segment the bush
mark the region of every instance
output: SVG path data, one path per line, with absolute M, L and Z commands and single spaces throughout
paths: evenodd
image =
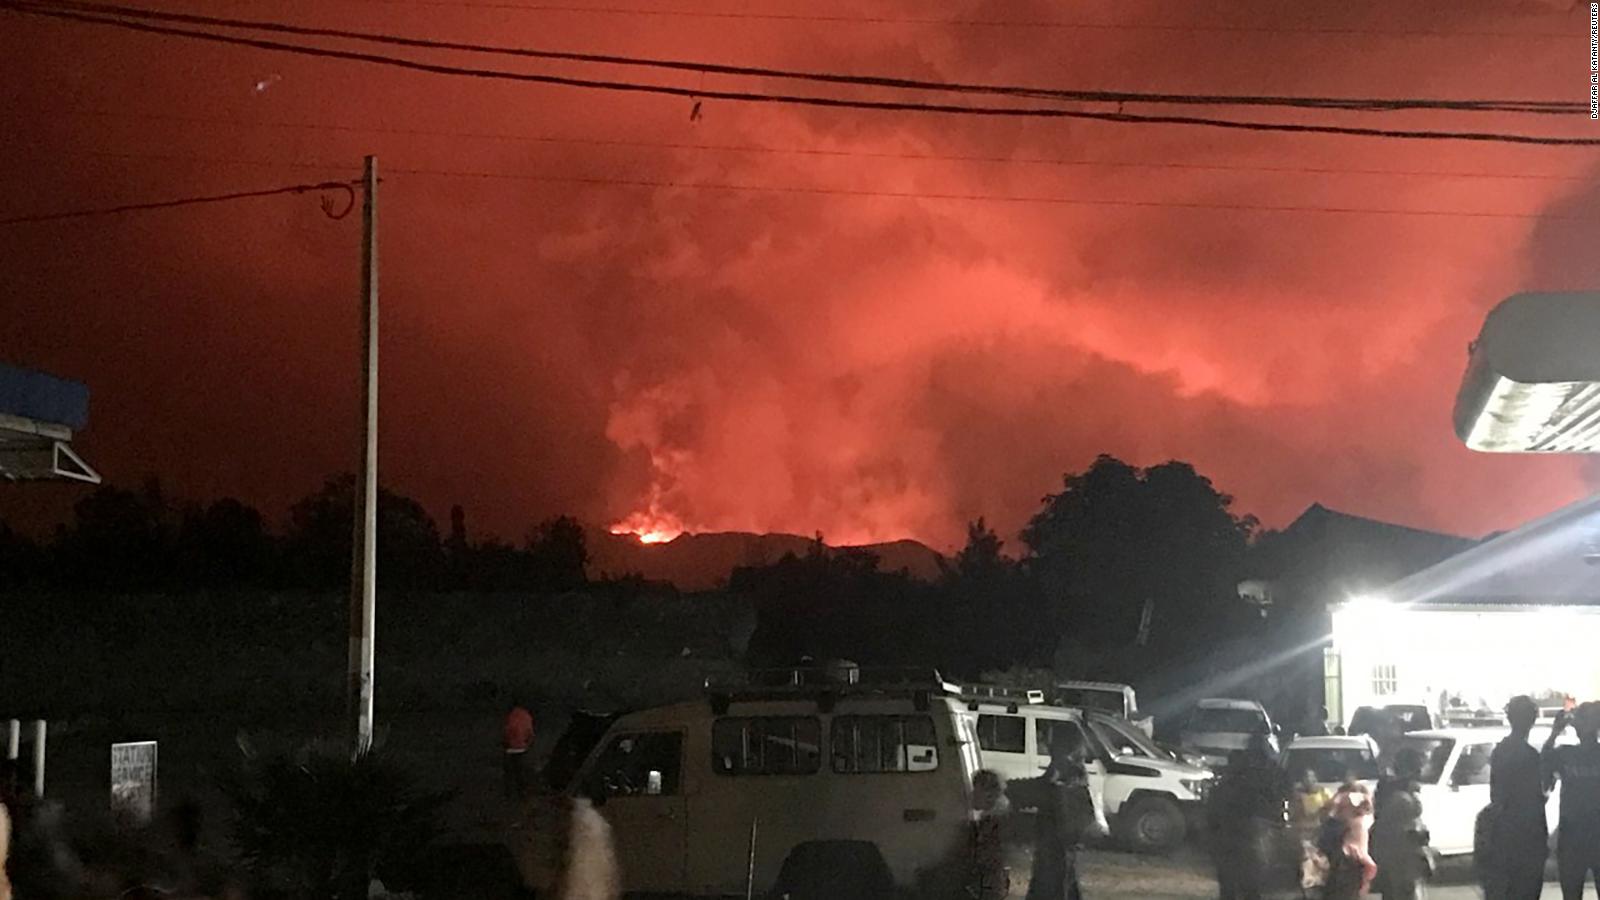
M 416 881 L 424 852 L 439 833 L 439 813 L 448 795 L 421 791 L 415 778 L 377 747 L 352 760 L 346 748 L 325 741 L 259 753 L 241 738 L 245 758 L 237 770 L 224 780 L 223 788 L 234 807 L 233 837 L 237 848 L 261 895 L 322 900 L 364 900 L 372 877 L 400 888 Z

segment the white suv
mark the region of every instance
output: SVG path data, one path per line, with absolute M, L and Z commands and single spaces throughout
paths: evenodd
M 1114 838 L 1143 852 L 1166 852 L 1177 848 L 1200 815 L 1213 773 L 1179 761 L 1155 745 L 1146 733 L 1123 718 L 1106 713 L 1044 704 L 1023 696 L 1010 701 L 995 696 L 968 697 L 967 710 L 978 736 L 980 765 L 1013 780 L 1038 777 L 1048 765 L 1050 738 L 1054 728 L 1075 728 L 1083 732 L 1088 755 L 1086 762 L 1091 788 L 1100 793 Z

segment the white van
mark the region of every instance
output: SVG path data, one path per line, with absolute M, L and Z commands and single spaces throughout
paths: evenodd
M 971 777 L 978 767 L 977 742 L 955 689 L 930 672 L 918 676 L 855 670 L 842 679 L 837 671 L 797 669 L 751 675 L 750 683 L 708 686 L 707 698 L 618 717 L 581 766 L 565 794 L 592 797 L 611 826 L 625 891 L 700 896 L 766 894 L 776 887 L 786 866 L 838 863 L 832 871 L 847 872 L 846 864 L 867 858 L 899 888 L 910 889 L 961 846 L 971 802 Z M 560 830 L 550 820 L 561 806 L 557 798 L 532 803 L 515 848 L 525 885 L 537 893 L 549 890 L 557 874 Z
M 1085 763 L 1092 789 L 1101 795 L 1114 838 L 1143 852 L 1167 852 L 1178 847 L 1199 815 L 1213 776 L 1211 771 L 1179 762 L 1157 747 L 1143 731 L 1122 717 L 1102 712 L 1047 705 L 1024 693 L 1008 698 L 993 693 L 975 694 L 967 689 L 967 711 L 977 735 L 981 766 L 1013 779 L 1038 777 L 1048 765 L 1051 734 L 1055 728 L 1075 728 L 1083 732 L 1089 757 Z

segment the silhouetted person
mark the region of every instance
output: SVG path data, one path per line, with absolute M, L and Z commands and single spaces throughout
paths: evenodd
M 1093 802 L 1084 765 L 1085 751 L 1083 734 L 1078 728 L 1063 724 L 1052 730 L 1050 752 L 1051 760 L 1043 778 L 1043 790 L 1037 812 L 1033 865 L 1027 900 L 1083 900 L 1077 869 L 1077 850 L 1095 821 Z
M 972 782 L 972 817 L 969 830 L 969 848 L 960 896 L 974 900 L 1002 900 L 1009 895 L 1010 877 L 1005 861 L 1001 817 L 1007 812 L 1003 777 L 994 771 L 985 769 L 975 773 Z
M 1557 859 L 1563 896 L 1568 900 L 1581 900 L 1586 880 L 1594 873 L 1600 890 L 1600 704 L 1590 701 L 1580 705 L 1570 719 L 1575 726 L 1579 742 L 1576 746 L 1556 746 L 1556 741 L 1569 722 L 1566 711 L 1559 712 L 1543 749 L 1544 767 L 1548 778 L 1560 779 L 1561 791 Z
M 1215 785 L 1209 807 L 1210 845 L 1222 900 L 1260 900 L 1267 865 L 1270 835 L 1283 818 L 1283 805 L 1280 775 L 1272 762 L 1265 737 L 1258 735 L 1251 738 L 1245 750 L 1231 752 L 1228 764 Z
M 1379 893 L 1389 900 L 1420 900 L 1426 896 L 1425 883 L 1430 873 L 1426 831 L 1421 822 L 1420 778 L 1423 762 L 1421 754 L 1413 748 L 1404 748 L 1396 753 L 1395 773 L 1380 783 L 1374 805 L 1375 817 L 1371 833 L 1372 855 L 1378 868 Z
M 528 759 L 534 738 L 534 723 L 531 713 L 519 702 L 514 700 L 507 714 L 503 729 L 503 751 L 504 785 L 506 796 L 512 799 L 519 799 L 525 796 L 527 788 Z
M 1370 792 L 1350 771 L 1330 804 L 1331 813 L 1322 844 L 1330 863 L 1327 881 L 1321 900 L 1354 900 L 1365 895 L 1376 873 L 1376 865 L 1370 856 L 1369 841 L 1373 804 Z
M 1529 696 L 1514 697 L 1505 709 L 1513 733 L 1496 745 L 1490 757 L 1491 805 L 1482 815 L 1490 819 L 1476 830 L 1488 843 L 1474 848 L 1481 871 L 1487 900 L 1537 900 L 1542 893 L 1548 834 L 1545 814 L 1546 794 L 1539 753 L 1529 744 L 1529 734 L 1539 714 L 1538 706 Z
M 1329 716 L 1328 710 L 1325 706 L 1319 708 L 1315 716 L 1305 723 L 1300 733 L 1303 736 L 1325 736 L 1329 734 L 1329 726 L 1328 722 Z

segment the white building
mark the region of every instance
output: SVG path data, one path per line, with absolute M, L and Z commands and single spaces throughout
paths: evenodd
M 1347 724 L 1358 707 L 1396 704 L 1424 705 L 1438 716 L 1498 715 L 1510 697 L 1527 693 L 1546 706 L 1560 705 L 1563 696 L 1600 700 L 1600 497 L 1592 497 L 1477 545 L 1374 594 L 1349 598 L 1332 606 L 1332 640 L 1325 653 L 1325 698 L 1331 719 Z

